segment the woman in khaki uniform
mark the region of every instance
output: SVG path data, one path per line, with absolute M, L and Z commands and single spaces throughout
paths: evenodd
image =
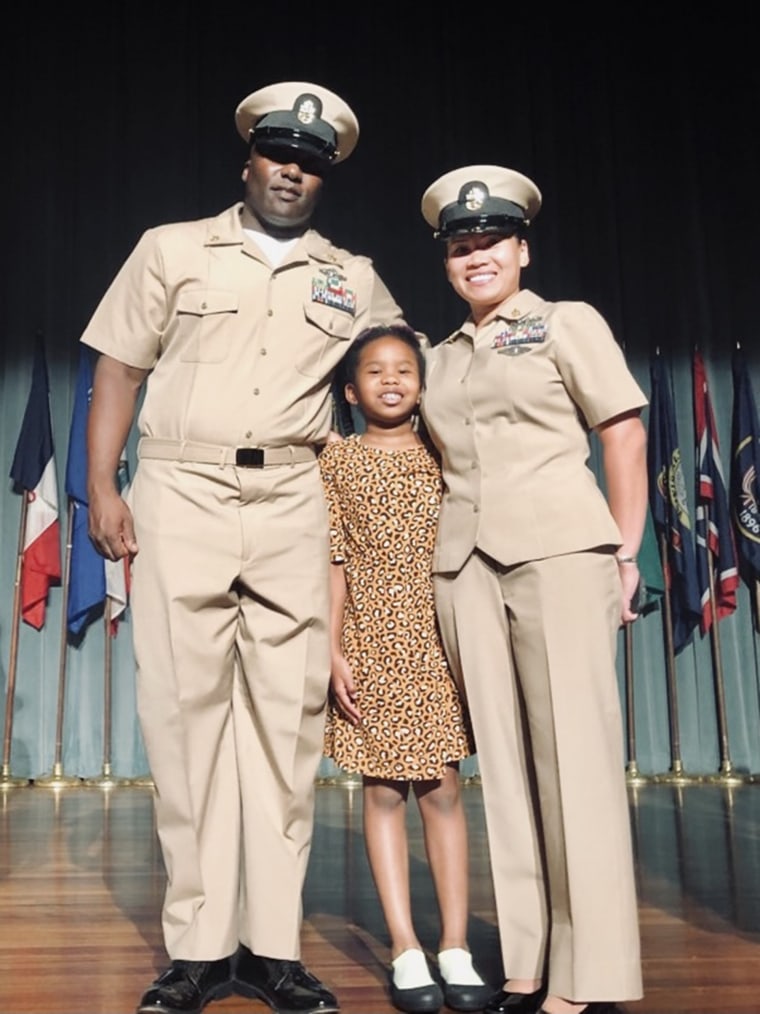
M 447 654 L 468 698 L 478 752 L 506 983 L 484 1008 L 491 1014 L 528 1012 L 601 1014 L 641 995 L 638 927 L 615 657 L 619 625 L 637 618 L 631 602 L 639 579 L 636 558 L 646 515 L 645 431 L 639 416 L 646 401 L 604 319 L 585 302 L 549 302 L 520 286 L 521 270 L 528 265 L 527 227 L 541 206 L 541 192 L 522 174 L 498 166 L 468 166 L 443 175 L 422 197 L 422 214 L 445 244 L 446 277 L 471 310 L 463 325 L 431 351 L 423 414 L 443 461 L 444 493 L 434 564 L 437 603 Z M 604 464 L 606 499 L 588 466 L 590 431 L 599 437 Z

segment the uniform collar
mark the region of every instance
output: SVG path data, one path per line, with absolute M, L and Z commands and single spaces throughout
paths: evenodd
M 209 220 L 206 245 L 215 247 L 236 245 L 243 246 L 247 244 L 247 238 L 243 232 L 243 227 L 250 215 L 242 201 Z M 347 252 L 335 247 L 330 241 L 323 237 L 315 230 L 309 229 L 300 238 L 283 263 L 305 262 L 311 259 L 342 268 Z
M 528 289 L 523 289 L 500 304 L 492 321 L 488 326 L 490 327 L 499 320 L 510 322 L 516 322 L 535 312 L 536 308 L 544 302 L 542 298 Z M 462 335 L 474 340 L 476 332 L 476 326 L 471 316 L 468 316 L 458 331 L 452 334 L 446 341 L 452 342 Z

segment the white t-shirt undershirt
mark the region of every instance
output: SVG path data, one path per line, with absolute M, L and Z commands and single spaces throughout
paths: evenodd
M 262 249 L 273 266 L 278 266 L 298 241 L 299 237 L 284 239 L 274 237 L 264 231 L 250 228 L 244 228 L 243 232 Z

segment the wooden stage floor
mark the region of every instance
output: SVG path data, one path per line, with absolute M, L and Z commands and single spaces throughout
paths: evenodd
M 158 925 L 164 873 L 154 831 L 151 787 L 128 786 L 52 788 L 30 785 L 0 791 L 0 1014 L 130 1014 L 155 972 L 166 964 Z M 646 785 L 628 787 L 637 866 L 646 997 L 624 1008 L 626 1014 L 758 1014 L 760 1010 L 760 785 Z M 383 1014 L 393 1010 L 386 996 L 388 941 L 363 850 L 360 789 L 341 784 L 318 786 L 314 847 L 304 895 L 303 960 L 338 994 L 344 1014 Z M 501 973 L 480 788 L 475 782 L 464 789 L 471 839 L 471 947 L 482 970 L 499 986 Z M 412 887 L 419 933 L 425 946 L 436 951 L 437 917 L 416 808 L 410 807 Z M 234 996 L 207 1006 L 209 1014 L 266 1013 L 267 1006 Z

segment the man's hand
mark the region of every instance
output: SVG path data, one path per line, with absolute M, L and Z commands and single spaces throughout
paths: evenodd
M 117 560 L 127 556 L 131 559 L 138 553 L 138 545 L 135 537 L 132 513 L 124 500 L 114 488 L 103 494 L 90 494 L 89 517 L 89 536 L 94 546 L 101 555 L 110 560 Z

